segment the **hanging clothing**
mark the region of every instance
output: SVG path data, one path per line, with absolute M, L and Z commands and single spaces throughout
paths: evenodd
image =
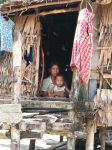
M 90 68 L 91 52 L 92 47 L 92 43 L 90 33 L 92 33 L 92 20 L 94 16 L 94 14 L 87 9 L 85 8 L 86 9 L 82 9 L 79 13 L 78 21 L 76 29 L 76 31 L 74 39 L 72 52 L 71 63 L 70 65 L 72 69 L 73 68 L 76 67 L 77 69 L 78 74 L 80 82 L 81 83 L 82 83 L 86 82 L 89 72 Z
M 7 20 L 5 20 L 3 16 L 0 16 L 0 50 L 3 51 L 3 50 L 7 51 L 12 52 L 13 48 L 13 38 L 12 33 L 14 25 L 14 23 L 11 19 Z
M 43 80 L 43 83 L 41 91 L 48 92 L 54 87 L 54 84 L 51 78 L 51 76 L 48 77 Z

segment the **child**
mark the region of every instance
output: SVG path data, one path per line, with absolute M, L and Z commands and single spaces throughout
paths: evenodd
M 49 93 L 49 97 L 67 97 L 65 96 L 66 94 L 65 95 L 66 92 L 69 93 L 69 91 L 65 85 L 64 77 L 61 75 L 57 75 L 55 80 L 55 84 L 53 88 L 51 89 Z

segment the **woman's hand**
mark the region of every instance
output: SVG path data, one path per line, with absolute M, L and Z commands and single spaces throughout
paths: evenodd
M 52 98 L 53 96 L 54 98 L 54 93 L 50 92 L 48 92 L 48 97 Z

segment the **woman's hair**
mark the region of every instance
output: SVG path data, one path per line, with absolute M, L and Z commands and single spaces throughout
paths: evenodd
M 49 70 L 50 69 L 55 65 L 57 65 L 59 68 L 60 71 L 60 65 L 56 62 L 51 62 L 49 66 Z

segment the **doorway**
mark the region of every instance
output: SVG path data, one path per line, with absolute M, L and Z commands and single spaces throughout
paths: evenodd
M 70 89 L 72 80 L 72 72 L 70 68 L 70 64 L 72 49 L 74 37 L 77 21 L 78 16 L 78 12 L 74 12 L 70 13 L 66 13 L 62 14 L 50 15 L 43 17 L 40 18 L 40 21 L 42 25 L 42 29 L 41 34 L 42 38 L 42 47 L 44 52 L 45 62 L 45 73 L 44 77 L 47 77 L 49 74 L 48 69 L 51 62 L 57 62 L 60 66 L 61 73 L 64 75 L 65 79 L 69 89 Z

